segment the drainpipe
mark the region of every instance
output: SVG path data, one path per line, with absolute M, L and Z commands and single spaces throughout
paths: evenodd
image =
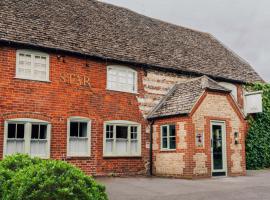
M 150 140 L 149 155 L 149 175 L 152 176 L 153 174 L 153 162 L 152 158 L 153 152 L 152 153 L 153 145 L 153 128 L 154 120 L 151 120 L 150 125 Z

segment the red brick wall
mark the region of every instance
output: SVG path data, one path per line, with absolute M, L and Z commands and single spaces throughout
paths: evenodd
M 19 117 L 28 118 L 44 119 L 52 123 L 51 140 L 51 158 L 56 159 L 66 159 L 70 162 L 80 167 L 89 174 L 98 175 L 115 174 L 131 174 L 144 171 L 147 158 L 148 152 L 145 148 L 146 137 L 145 130 L 146 124 L 139 109 L 136 94 L 110 91 L 106 90 L 106 62 L 89 60 L 73 56 L 68 56 L 58 59 L 56 54 L 50 52 L 50 82 L 44 82 L 16 79 L 15 80 L 16 55 L 16 49 L 2 46 L 0 49 L 0 139 L 0 157 L 3 157 L 3 139 L 4 129 L 3 125 L 5 120 Z M 103 158 L 103 122 L 109 120 L 127 120 L 137 122 L 142 124 L 142 157 L 138 158 Z M 66 158 L 67 132 L 67 118 L 72 116 L 78 116 L 87 117 L 92 120 L 91 143 L 91 157 L 81 158 Z M 74 83 L 65 83 L 60 80 L 61 73 L 72 74 L 89 77 L 91 87 L 84 86 L 80 86 Z M 135 68 L 138 72 L 138 93 L 143 94 L 142 77 L 145 73 L 139 68 Z

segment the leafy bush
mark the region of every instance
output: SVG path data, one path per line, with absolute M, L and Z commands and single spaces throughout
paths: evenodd
M 246 140 L 246 157 L 247 169 L 257 169 L 266 168 L 270 167 L 270 84 L 262 84 L 258 83 L 257 84 L 249 85 L 247 89 L 252 91 L 263 90 L 263 113 L 259 113 L 254 115 L 249 118 L 249 129 L 248 134 Z
M 9 156 L 0 162 L 0 195 L 1 199 L 10 200 L 22 200 L 26 199 L 31 200 L 56 200 L 60 199 L 71 200 L 107 200 L 107 196 L 105 192 L 105 187 L 95 182 L 93 178 L 84 174 L 81 170 L 63 161 L 34 159 L 24 155 L 16 155 L 14 156 Z

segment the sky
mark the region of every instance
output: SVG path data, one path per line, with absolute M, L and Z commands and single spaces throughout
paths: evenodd
M 101 1 L 128 8 L 141 14 L 186 27 L 210 33 L 245 60 L 258 72 L 265 81 L 270 82 L 270 0 L 99 0 Z

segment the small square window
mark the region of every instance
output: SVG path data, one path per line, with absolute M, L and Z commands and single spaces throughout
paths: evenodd
M 35 51 L 25 50 L 18 50 L 16 60 L 17 58 L 16 69 L 16 78 L 20 78 L 25 79 L 43 81 L 49 81 L 49 55 L 47 54 Z
M 175 125 L 166 125 L 161 127 L 161 133 L 162 137 L 161 142 L 161 148 L 164 150 L 172 150 L 176 149 L 176 134 Z
M 130 68 L 122 66 L 108 66 L 107 71 L 107 89 L 111 90 L 127 92 L 136 93 L 137 91 L 137 72 L 134 70 Z

